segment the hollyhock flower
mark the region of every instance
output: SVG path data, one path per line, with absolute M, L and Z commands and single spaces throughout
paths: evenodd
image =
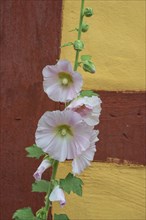
M 85 96 L 83 97 L 79 96 L 70 103 L 67 107 L 67 109 L 70 109 L 80 114 L 83 118 L 83 119 L 88 125 L 93 126 L 94 126 L 99 123 L 99 117 L 101 110 L 101 99 L 99 97 L 95 96 L 89 97 Z
M 58 111 L 47 112 L 41 117 L 38 123 L 38 127 L 36 131 L 35 138 L 36 136 L 36 143 L 38 147 L 42 148 L 43 151 L 49 154 L 52 158 L 61 162 L 65 161 L 67 159 L 72 159 L 77 156 L 81 154 L 81 152 L 87 149 L 90 145 L 90 137 L 93 130 L 93 127 L 89 126 L 83 121 L 81 116 L 77 113 L 70 110 L 66 110 L 62 111 L 56 110 Z
M 51 167 L 51 163 L 46 159 L 44 159 L 39 166 L 36 171 L 33 175 L 34 179 L 35 177 L 35 180 L 39 181 L 37 180 L 41 180 L 42 175 L 45 170 L 50 167 Z
M 54 202 L 55 201 L 59 201 L 60 202 L 60 206 L 63 207 L 66 203 L 65 196 L 63 191 L 60 187 L 59 189 L 59 185 L 57 185 L 53 190 L 50 195 L 49 198 L 50 201 Z
M 99 133 L 99 131 L 97 130 L 93 130 L 90 140 L 90 146 L 78 156 L 75 158 L 74 159 L 72 163 L 72 170 L 74 174 L 80 174 L 85 168 L 89 166 L 91 161 L 93 160 L 95 152 L 96 152 L 96 148 L 95 144 L 99 139 L 98 140 L 97 136 Z
M 48 65 L 45 67 L 44 68 L 42 72 L 44 80 L 43 83 L 44 90 L 50 99 L 55 100 L 53 101 L 65 102 L 69 101 L 76 97 L 81 90 L 81 89 L 83 82 L 81 74 L 73 70 L 70 62 L 66 60 L 59 60 L 56 65 Z

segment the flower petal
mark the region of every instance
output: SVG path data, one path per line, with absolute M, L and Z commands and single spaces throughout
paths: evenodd
M 48 96 L 51 99 L 55 101 L 64 102 L 70 101 L 71 100 L 77 96 L 81 90 L 81 87 L 83 83 L 82 77 L 80 73 L 73 71 L 72 67 L 70 62 L 66 60 L 59 60 L 57 64 L 55 65 L 48 65 L 45 67 L 44 68 L 42 72 L 44 80 L 43 83 L 43 87 L 45 92 Z M 61 77 L 60 75 L 61 73 Z
M 95 142 L 98 141 L 97 134 L 98 136 L 99 131 L 94 130 L 92 133 L 91 137 L 90 138 L 90 146 L 78 156 L 73 159 L 72 166 L 72 170 L 74 174 L 80 174 L 84 169 L 90 165 L 90 163 L 93 159 L 94 155 L 96 151 L 96 149 Z
M 79 95 L 79 97 L 73 100 L 67 107 L 67 109 L 70 109 L 74 111 L 79 113 L 82 117 L 83 119 L 88 125 L 93 126 L 94 126 L 99 123 L 99 118 L 101 110 L 101 102 L 100 98 L 96 96 L 88 97 L 80 97 Z
M 60 71 L 68 72 L 72 72 L 73 70 L 71 64 L 68 60 L 59 60 L 57 64 L 58 69 L 62 70 Z
M 89 126 L 83 121 L 82 122 L 82 117 L 77 113 L 70 110 L 66 110 L 62 111 L 56 110 L 58 111 L 48 112 L 44 113 L 44 114 L 40 119 L 38 123 L 38 126 L 35 134 L 36 140 L 36 144 L 45 152 L 49 154 L 52 158 L 61 162 L 66 160 L 67 159 L 73 159 L 73 158 L 78 156 L 90 146 L 90 142 L 89 140 L 91 136 L 93 129 L 93 127 Z

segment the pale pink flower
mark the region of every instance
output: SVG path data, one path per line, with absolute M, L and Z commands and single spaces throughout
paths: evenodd
M 94 156 L 96 151 L 96 147 L 95 144 L 99 139 L 98 140 L 97 136 L 99 133 L 99 131 L 97 130 L 93 130 L 90 140 L 90 146 L 78 156 L 75 158 L 74 159 L 72 163 L 72 170 L 74 174 L 80 174 L 86 167 L 90 166 L 90 162 L 93 161 Z
M 67 107 L 67 109 L 70 109 L 80 114 L 83 118 L 83 119 L 88 125 L 93 126 L 94 126 L 99 123 L 99 118 L 101 110 L 101 100 L 100 98 L 96 96 L 88 97 L 87 96 L 81 97 L 79 96 L 70 103 Z
M 65 196 L 63 191 L 60 187 L 59 189 L 59 185 L 57 185 L 53 190 L 50 195 L 49 198 L 50 201 L 54 202 L 55 201 L 59 201 L 60 202 L 60 206 L 63 207 L 66 203 Z
M 42 175 L 45 170 L 50 167 L 51 167 L 51 163 L 48 161 L 50 160 L 44 159 L 39 166 L 36 171 L 33 175 L 33 176 L 35 179 L 35 180 L 39 181 L 37 180 L 41 180 Z
M 65 102 L 69 101 L 76 97 L 81 90 L 81 89 L 83 82 L 81 74 L 73 70 L 70 62 L 66 60 L 59 60 L 56 65 L 48 65 L 45 67 L 44 68 L 42 72 L 44 80 L 43 83 L 44 90 L 50 99 L 55 100 L 53 101 Z
M 79 155 L 90 146 L 90 140 L 91 134 L 93 130 L 93 127 L 89 126 L 83 121 L 82 122 L 82 117 L 77 113 L 70 110 L 66 110 L 62 111 L 56 110 L 58 111 L 47 112 L 41 117 L 38 123 L 38 127 L 36 131 L 35 138 L 36 136 L 36 143 L 38 147 L 42 148 L 43 151 L 49 154 L 52 158 L 61 162 L 66 160 L 67 159 L 72 159 L 77 156 Z

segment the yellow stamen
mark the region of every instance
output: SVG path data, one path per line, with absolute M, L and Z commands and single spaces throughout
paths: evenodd
M 68 85 L 68 79 L 67 78 L 63 78 L 62 81 L 63 86 L 64 85 Z
M 67 131 L 64 127 L 61 131 L 61 135 L 64 136 L 67 134 Z

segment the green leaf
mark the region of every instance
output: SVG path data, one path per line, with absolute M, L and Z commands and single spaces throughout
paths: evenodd
M 87 55 L 82 55 L 81 57 L 81 61 L 91 60 L 91 57 L 93 56 Z
M 60 215 L 54 214 L 54 220 L 69 220 L 68 216 L 65 214 L 58 214 Z
M 38 147 L 34 144 L 31 146 L 24 149 L 28 152 L 27 157 L 35 158 L 39 159 L 40 157 L 41 156 L 46 154 L 42 151 L 42 149 Z
M 84 90 L 80 92 L 80 96 L 82 97 L 87 96 L 88 97 L 97 96 L 99 95 L 91 90 Z
M 26 207 L 28 208 L 25 208 L 17 210 L 16 211 L 13 215 L 12 218 L 16 220 L 34 220 L 35 218 L 35 217 L 30 207 Z
M 47 194 L 50 184 L 50 182 L 45 180 L 39 180 L 41 181 L 36 181 L 36 182 L 32 184 L 32 192 L 46 192 Z
M 65 179 L 61 179 L 60 182 L 60 186 L 63 190 L 69 194 L 70 194 L 71 191 L 75 193 L 80 196 L 82 196 L 82 187 L 83 183 L 81 179 L 77 177 L 76 178 L 73 174 L 69 173 L 66 177 Z
M 64 47 L 73 45 L 73 43 L 71 42 L 70 42 L 63 44 L 61 47 L 61 48 Z

